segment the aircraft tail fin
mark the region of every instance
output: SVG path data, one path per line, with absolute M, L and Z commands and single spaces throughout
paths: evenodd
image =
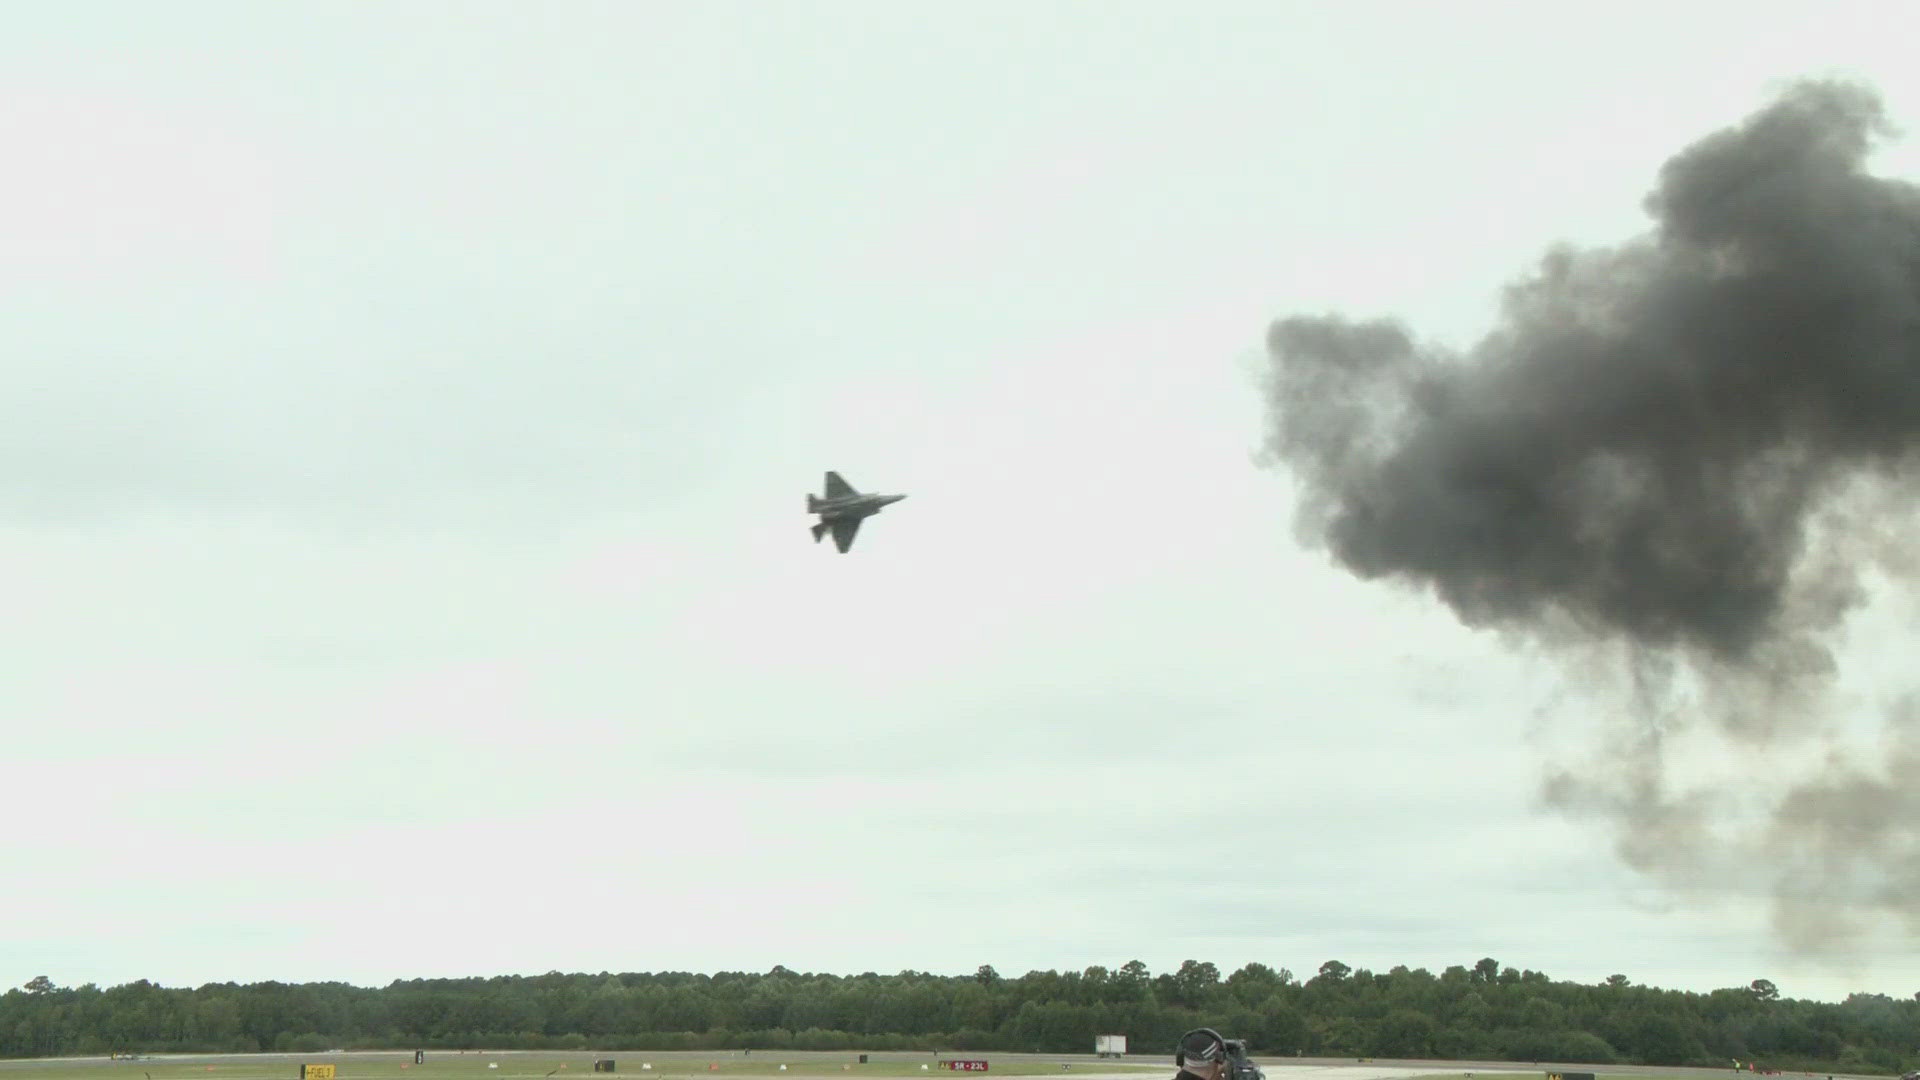
M 824 522 L 811 525 L 811 531 L 816 544 L 820 541 L 830 526 Z
M 817 512 L 819 501 L 819 497 L 812 493 L 808 493 L 807 498 L 807 506 L 808 512 Z

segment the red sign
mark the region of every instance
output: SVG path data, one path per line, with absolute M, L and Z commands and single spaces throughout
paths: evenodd
M 949 1070 L 962 1071 L 988 1071 L 988 1062 L 984 1060 L 964 1060 L 955 1059 L 943 1061 L 944 1066 Z

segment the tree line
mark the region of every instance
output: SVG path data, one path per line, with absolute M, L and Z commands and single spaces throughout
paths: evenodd
M 1311 979 L 1252 962 L 1224 977 L 1213 963 L 1187 961 L 1176 971 L 1154 975 L 1137 959 L 1113 970 L 1035 971 L 1011 979 L 984 965 L 971 975 L 799 973 L 777 966 L 767 973 L 613 973 L 398 980 L 377 989 L 339 983 L 219 983 L 171 989 L 143 980 L 113 987 L 59 987 L 44 975 L 0 996 L 0 1057 L 27 1057 L 146 1052 L 312 1052 L 327 1049 L 735 1049 L 1091 1052 L 1095 1034 L 1125 1034 L 1131 1057 L 1169 1060 L 1179 1034 L 1201 1024 L 1247 1040 L 1255 1057 L 1332 1056 L 1694 1066 L 1894 1074 L 1920 1067 L 1920 1000 L 1856 993 L 1840 1004 L 1784 999 L 1769 980 L 1704 993 L 1657 989 L 1616 974 L 1595 985 L 1557 980 L 1485 959 L 1440 972 L 1396 967 L 1383 974 L 1328 960 Z

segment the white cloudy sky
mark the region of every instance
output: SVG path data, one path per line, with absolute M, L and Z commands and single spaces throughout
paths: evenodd
M 1538 812 L 1536 785 L 1554 742 L 1581 732 L 1558 673 L 1459 626 L 1435 604 L 1351 579 L 1293 541 L 1290 479 L 1254 463 L 1265 420 L 1254 372 L 1267 322 L 1291 312 L 1403 315 L 1423 336 L 1463 345 L 1488 328 L 1502 288 L 1552 243 L 1611 244 L 1646 227 L 1639 201 L 1668 155 L 1761 106 L 1788 76 L 1851 72 L 1877 85 L 1899 123 L 1920 123 L 1913 14 L 1901 6 L 1702 4 L 840 3 L 71 4 L 14 10 L 0 44 L 0 599 L 0 776 L 15 812 L 0 842 L 0 982 L 343 980 L 561 970 L 1024 970 L 1143 962 L 1441 967 L 1489 956 L 1558 977 L 1710 989 L 1769 976 L 1793 997 L 1916 991 L 1911 936 L 1817 961 L 1783 955 L 1754 887 L 1672 897 L 1621 867 L 1600 827 Z M 849 556 L 809 541 L 802 497 L 827 469 L 910 498 L 869 523 Z M 1863 702 L 1904 690 L 1898 647 L 1842 655 Z M 1875 167 L 1920 176 L 1920 141 L 1895 141 Z

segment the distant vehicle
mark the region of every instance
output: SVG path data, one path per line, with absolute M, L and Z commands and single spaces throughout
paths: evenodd
M 838 549 L 842 554 L 848 551 L 863 520 L 879 512 L 886 506 L 904 499 L 904 494 L 872 494 L 859 492 L 836 472 L 828 471 L 825 475 L 823 496 L 807 495 L 807 511 L 820 515 L 820 521 L 810 527 L 816 544 L 830 530 L 833 535 Z
M 1245 1042 L 1241 1039 L 1225 1039 L 1224 1045 L 1227 1056 L 1227 1071 L 1225 1080 L 1267 1080 L 1264 1071 L 1249 1058 Z

